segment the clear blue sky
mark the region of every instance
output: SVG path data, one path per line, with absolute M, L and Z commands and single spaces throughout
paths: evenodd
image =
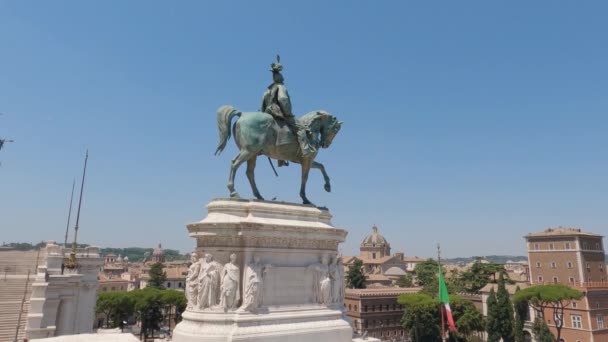
M 281 53 L 286 81 L 296 114 L 325 108 L 346 122 L 331 148 L 319 154 L 333 180 L 333 193 L 324 193 L 321 175 L 313 172 L 309 184 L 310 199 L 333 210 L 335 224 L 350 231 L 343 253 L 352 255 L 374 222 L 396 249 L 409 255 L 434 256 L 436 242 L 441 242 L 445 256 L 525 253 L 523 235 L 557 225 L 569 225 L 604 234 L 608 220 L 608 117 L 608 6 L 606 2 L 504 1 L 435 2 L 431 1 L 177 1 L 1 1 L 0 6 L 0 108 L 0 135 L 17 140 L 0 152 L 0 241 L 62 240 L 72 179 L 79 176 L 85 149 L 90 150 L 89 169 L 81 220 L 80 241 L 101 246 L 152 246 L 158 243 L 187 252 L 195 243 L 186 235 L 185 224 L 202 219 L 208 200 L 229 195 L 225 186 L 229 160 L 237 153 L 232 141 L 221 157 L 212 156 L 218 141 L 214 115 L 219 106 L 229 103 L 245 111 L 257 110 L 263 92 L 272 79 L 268 68 L 276 53 Z M 263 196 L 298 202 L 299 167 L 282 168 L 276 180 L 266 161 L 260 160 L 256 177 Z M 251 194 L 243 169 L 236 184 L 242 195 Z

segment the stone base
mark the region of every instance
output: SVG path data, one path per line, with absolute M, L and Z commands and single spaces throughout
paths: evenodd
M 300 307 L 283 308 L 264 313 L 253 314 L 249 313 L 196 313 L 188 312 L 183 314 L 184 320 L 175 329 L 173 333 L 173 340 L 183 342 L 207 341 L 212 342 L 238 341 L 257 342 L 306 342 L 313 341 L 320 342 L 327 341 L 346 342 L 352 340 L 352 328 L 344 318 L 342 310 L 316 306 Z
M 229 256 L 234 253 L 237 257 L 235 264 L 239 269 L 243 279 L 243 270 L 257 257 L 262 265 L 268 265 L 268 272 L 264 274 L 262 305 L 252 312 L 239 310 L 224 312 L 206 308 L 190 308 L 182 315 L 183 319 L 176 327 L 173 333 L 173 341 L 182 342 L 206 341 L 213 342 L 239 341 L 256 342 L 352 342 L 353 330 L 344 314 L 342 299 L 333 300 L 328 305 L 319 303 L 315 294 L 312 268 L 324 262 L 336 259 L 338 246 L 345 239 L 347 232 L 332 225 L 329 211 L 310 206 L 296 204 L 249 200 L 216 199 L 207 204 L 208 214 L 202 221 L 188 225 L 189 235 L 197 240 L 197 254 L 211 254 L 214 260 L 223 265 L 229 262 Z M 242 280 L 240 291 L 242 299 L 244 290 Z

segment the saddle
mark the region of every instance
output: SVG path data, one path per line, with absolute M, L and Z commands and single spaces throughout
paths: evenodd
M 275 118 L 273 126 L 276 132 L 276 141 L 275 146 L 279 146 L 288 144 L 292 143 L 297 139 L 293 133 L 290 128 L 284 120 L 277 119 Z

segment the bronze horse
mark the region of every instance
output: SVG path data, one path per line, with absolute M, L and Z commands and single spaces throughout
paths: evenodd
M 231 123 L 234 116 L 239 117 L 232 129 L 239 152 L 231 162 L 229 179 L 227 184 L 231 198 L 239 198 L 234 186 L 234 180 L 236 172 L 242 163 L 247 162 L 247 168 L 246 173 L 254 195 L 257 199 L 264 200 L 256 186 L 254 174 L 257 157 L 261 154 L 277 160 L 286 160 L 301 164 L 301 181 L 300 196 L 305 204 L 313 204 L 306 198 L 306 185 L 310 168 L 318 168 L 323 175 L 325 182 L 324 188 L 327 192 L 331 191 L 330 180 L 323 165 L 315 160 L 319 147 L 328 148 L 341 128 L 342 122 L 338 121 L 333 115 L 323 111 L 316 111 L 308 113 L 298 119 L 298 123 L 306 128 L 309 133 L 309 141 L 315 151 L 304 156 L 297 140 L 290 131 L 286 134 L 291 136 L 282 143 L 277 145 L 277 139 L 280 130 L 280 126 L 271 115 L 263 112 L 249 112 L 243 113 L 230 106 L 222 106 L 217 113 L 217 122 L 220 140 L 215 155 L 219 155 L 224 149 L 231 134 Z

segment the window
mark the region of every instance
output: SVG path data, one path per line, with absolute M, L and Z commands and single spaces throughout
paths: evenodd
M 354 311 L 357 311 L 357 305 L 354 306 Z
M 577 308 L 577 302 L 576 301 L 572 301 L 572 308 Z
M 171 288 L 171 284 L 169 281 L 167 284 L 167 288 Z
M 586 263 L 586 267 L 588 272 L 592 271 L 591 270 L 591 267 L 589 263 Z
M 561 325 L 559 324 L 563 325 L 563 315 L 561 314 L 555 314 L 554 316 L 555 324 L 557 325 Z
M 570 248 L 570 244 L 571 243 L 567 242 L 565 244 L 565 249 L 569 250 L 571 247 Z
M 386 311 L 389 311 L 389 306 L 387 303 L 386 307 Z
M 541 283 L 543 282 L 543 277 L 542 276 L 538 276 L 538 282 L 542 282 Z
M 556 283 L 558 283 L 558 277 L 554 276 L 553 278 L 553 282 Z
M 581 329 L 582 327 L 582 319 L 580 315 L 571 315 L 572 324 L 572 328 L 576 328 Z
M 536 243 L 534 245 L 534 250 L 539 250 L 539 245 L 540 244 Z
M 599 329 L 603 329 L 604 327 L 604 322 L 602 314 L 597 314 L 596 318 L 597 322 L 597 328 Z
M 381 313 L 382 309 L 382 305 L 379 305 L 378 311 L 380 311 Z
M 558 265 L 554 262 L 551 262 L 551 268 L 556 268 L 557 266 Z
M 180 288 L 182 288 L 182 284 L 180 281 L 178 284 L 179 289 Z
M 367 312 L 368 311 L 368 307 L 366 304 L 364 307 L 364 312 Z
M 536 266 L 537 268 L 541 268 L 541 263 L 540 262 L 536 262 Z
M 595 247 L 596 250 L 600 250 L 600 245 L 601 244 L 597 243 L 595 245 L 596 249 Z
M 572 277 L 570 277 L 569 280 L 570 283 L 574 283 L 575 281 L 576 280 Z
M 587 249 L 588 247 L 587 242 L 583 242 L 582 245 L 582 249 Z
M 352 311 L 352 308 L 350 303 L 348 306 L 348 311 Z
M 552 243 L 549 244 L 549 249 L 552 250 L 554 250 L 554 244 Z
M 372 253 L 372 259 L 376 259 L 376 253 Z
M 600 302 L 596 303 L 596 308 L 599 309 L 600 309 L 600 303 L 598 303 Z
M 599 267 L 600 271 L 603 272 L 604 270 L 603 264 L 600 264 Z
M 572 262 L 568 262 L 567 264 L 568 268 L 572 268 L 573 267 Z

